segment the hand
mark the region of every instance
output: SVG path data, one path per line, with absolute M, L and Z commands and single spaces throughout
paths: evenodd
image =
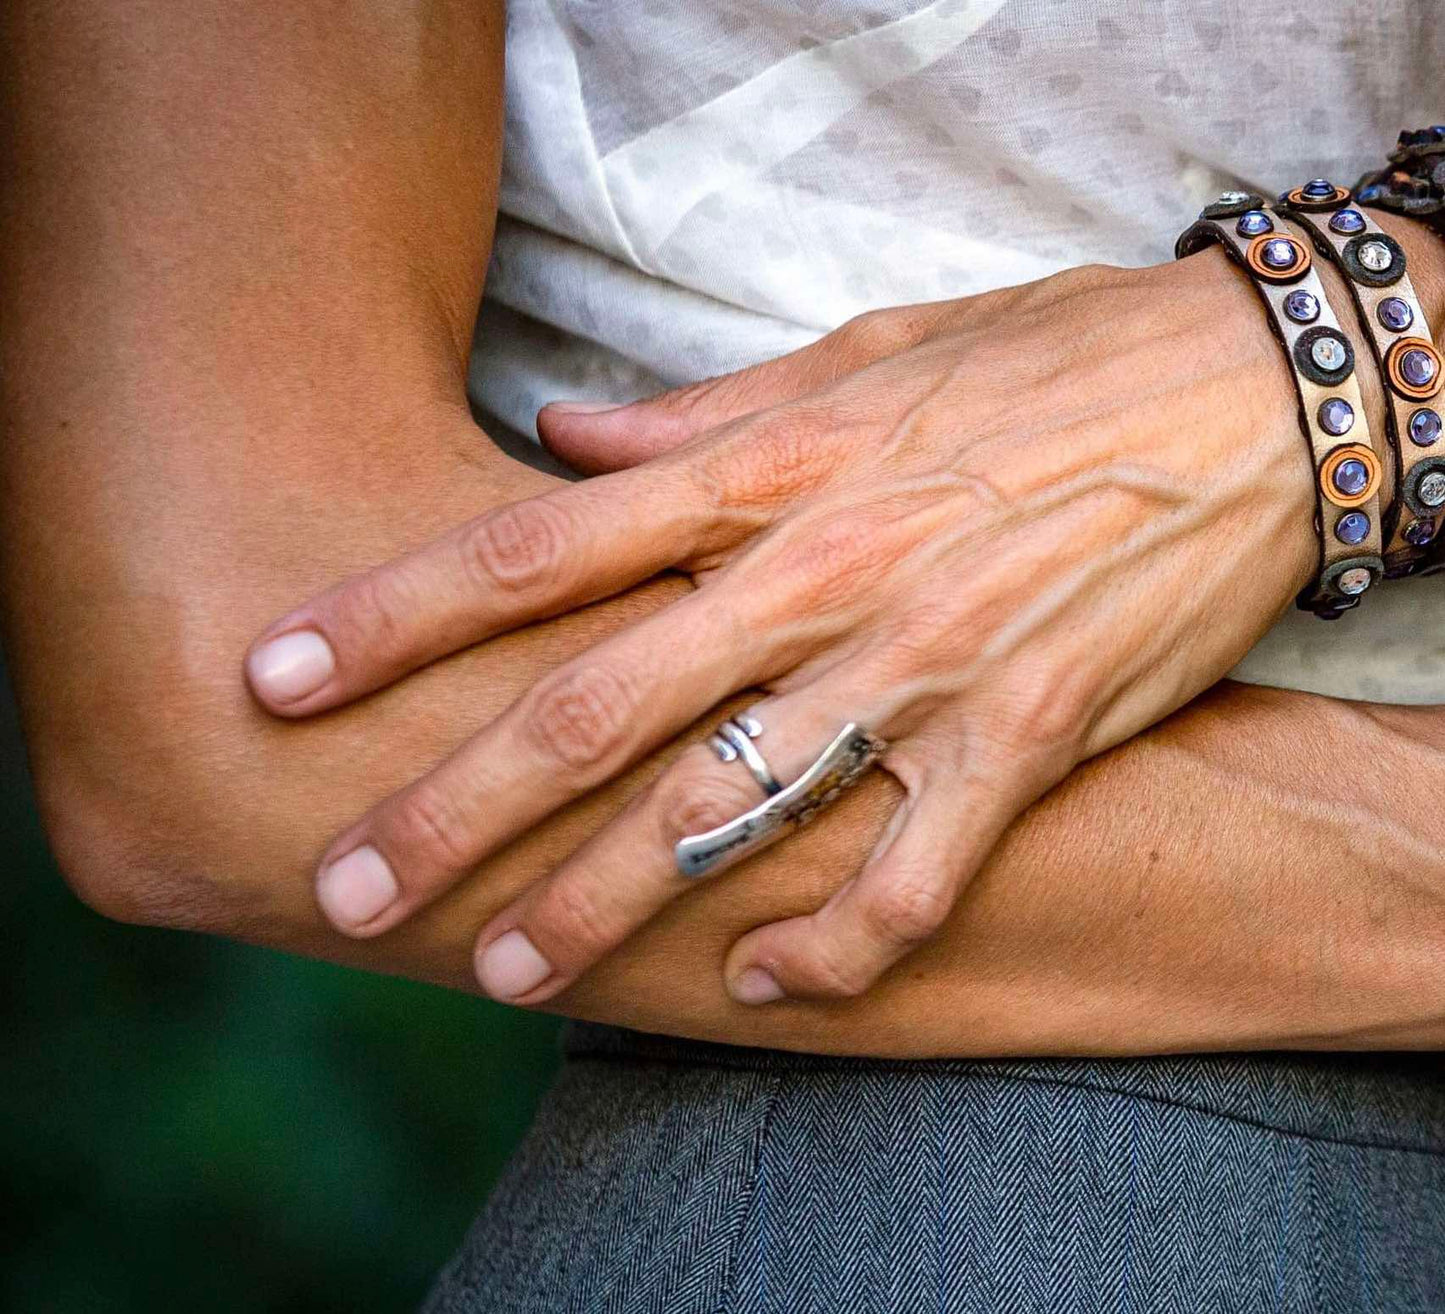
M 1007 824 L 1080 761 L 1132 735 L 1190 699 L 1235 664 L 1308 578 L 1314 559 L 1310 470 L 1286 367 L 1247 282 L 1212 252 L 1142 272 L 1092 267 L 979 298 L 871 314 L 783 360 L 603 415 L 549 407 L 539 424 L 554 449 L 593 467 L 653 459 L 483 516 L 433 545 L 339 586 L 273 625 L 248 655 L 248 674 L 258 698 L 277 715 L 307 716 L 355 698 L 459 648 L 609 595 L 670 567 L 690 572 L 698 590 L 553 672 L 423 779 L 381 803 L 334 842 L 321 864 L 317 898 L 334 925 L 355 936 L 380 934 L 461 879 L 479 859 L 644 756 L 731 695 L 755 687 L 767 758 L 784 781 L 799 773 L 845 721 L 856 720 L 893 743 L 884 761 L 908 795 L 868 866 L 814 914 L 753 930 L 728 955 L 728 986 L 740 1001 L 855 995 L 938 925 Z M 490 994 L 531 1005 L 551 998 L 687 886 L 672 867 L 675 840 L 725 822 L 762 797 L 746 771 L 692 745 L 626 811 L 480 932 L 477 973 Z

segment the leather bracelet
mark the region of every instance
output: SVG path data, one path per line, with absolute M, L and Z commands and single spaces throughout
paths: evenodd
M 1387 210 L 1421 220 L 1445 238 L 1445 124 L 1402 132 L 1384 167 L 1364 174 L 1352 189 L 1359 204 Z
M 1442 360 L 1408 274 L 1406 252 L 1344 194 L 1329 182 L 1317 179 L 1280 197 L 1283 211 L 1309 234 L 1317 251 L 1341 269 L 1380 372 L 1386 401 L 1386 429 L 1394 471 L 1394 498 L 1382 522 L 1386 577 L 1410 576 L 1428 563 L 1427 547 L 1436 537 L 1445 518 L 1445 452 L 1441 451 L 1442 416 L 1430 402 L 1442 390 Z
M 1319 276 L 1312 268 L 1311 249 L 1259 195 L 1228 191 L 1204 209 L 1199 220 L 1179 237 L 1174 253 L 1180 259 L 1216 243 L 1247 272 L 1266 305 L 1270 327 L 1283 346 L 1295 382 L 1301 428 L 1306 437 L 1315 477 L 1316 511 L 1315 527 L 1320 546 L 1318 577 L 1297 596 L 1296 605 L 1328 620 L 1353 607 L 1384 572 L 1378 498 L 1383 465 L 1371 439 L 1354 370 L 1354 350 L 1327 300 Z

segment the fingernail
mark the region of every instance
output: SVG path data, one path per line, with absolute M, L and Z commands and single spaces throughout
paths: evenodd
M 317 879 L 317 899 L 324 913 L 341 930 L 353 930 L 371 921 L 396 900 L 399 888 L 391 867 L 383 856 L 371 845 L 362 845 L 322 869 Z
M 784 997 L 785 992 L 772 975 L 764 969 L 757 967 L 747 968 L 732 984 L 731 993 L 736 1001 L 746 1005 L 761 1005 L 773 1002 Z
M 248 673 L 255 691 L 275 701 L 283 703 L 296 701 L 314 692 L 330 679 L 335 669 L 334 653 L 326 640 L 314 630 L 298 630 L 269 641 L 253 651 L 248 659 Z
M 476 965 L 478 980 L 487 994 L 498 1000 L 510 1000 L 530 992 L 552 974 L 553 968 L 522 931 L 514 929 L 497 938 L 479 954 Z
M 615 410 L 622 409 L 622 404 L 608 402 L 562 401 L 549 403 L 544 409 L 561 414 L 590 415 L 603 413 Z

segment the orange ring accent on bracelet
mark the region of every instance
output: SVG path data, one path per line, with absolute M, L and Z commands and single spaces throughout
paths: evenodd
M 1440 391 L 1445 378 L 1445 366 L 1440 353 L 1430 340 L 1421 337 L 1399 338 L 1389 349 L 1385 358 L 1385 372 L 1391 387 L 1399 394 L 1410 400 L 1423 401 L 1432 398 Z M 1419 350 L 1429 355 L 1436 365 L 1432 382 L 1422 387 L 1411 385 L 1405 381 L 1401 375 L 1399 364 L 1404 354 L 1412 350 Z
M 1286 202 L 1291 205 L 1302 205 L 1323 207 L 1343 205 L 1351 199 L 1351 194 L 1348 189 L 1336 186 L 1332 197 L 1317 197 L 1304 195 L 1303 187 L 1297 187 L 1288 192 L 1286 196 Z
M 1372 448 L 1359 444 L 1346 444 L 1332 450 L 1321 464 L 1319 474 L 1321 492 L 1330 503 L 1345 508 L 1352 508 L 1362 505 L 1374 497 L 1381 479 L 1381 465 Z M 1352 496 L 1343 495 L 1334 485 L 1333 478 L 1335 472 L 1342 463 L 1354 459 L 1364 464 L 1368 472 L 1367 484 L 1359 493 Z
M 1252 273 L 1268 282 L 1288 282 L 1300 278 L 1311 266 L 1311 254 L 1309 248 L 1292 234 L 1280 231 L 1273 231 L 1254 238 L 1245 252 L 1246 261 Z M 1260 257 L 1265 243 L 1287 241 L 1294 249 L 1296 257 L 1292 265 L 1283 269 L 1277 269 L 1265 264 Z

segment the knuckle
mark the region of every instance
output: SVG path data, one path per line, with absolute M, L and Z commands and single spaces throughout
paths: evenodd
M 870 310 L 862 313 L 845 322 L 835 333 L 836 340 L 846 354 L 860 360 L 871 361 L 891 355 L 913 344 L 914 337 L 906 316 L 894 310 Z
M 587 665 L 563 671 L 543 682 L 536 692 L 526 723 L 538 747 L 552 760 L 575 770 L 599 767 L 624 750 L 629 740 L 628 728 L 637 706 L 637 696 L 631 681 L 605 665 Z
M 824 439 L 830 427 L 817 408 L 800 404 L 768 413 L 766 421 L 740 429 L 718 442 L 699 460 L 694 477 L 704 502 L 721 512 L 758 511 L 779 506 L 811 492 L 828 478 L 837 457 L 831 457 Z
M 941 599 L 914 607 L 885 633 L 886 647 L 883 663 L 885 675 L 892 678 L 907 678 L 917 675 L 955 671 L 962 665 L 976 639 L 973 627 L 966 622 L 966 610 L 954 600 Z
M 358 576 L 344 586 L 336 612 L 333 636 L 341 647 L 375 656 L 396 654 L 409 648 L 409 635 L 415 619 L 422 611 L 416 592 L 405 572 L 396 568 L 382 568 Z
M 793 975 L 807 982 L 807 993 L 822 997 L 835 998 L 852 998 L 860 996 L 869 988 L 874 978 L 864 963 L 841 956 L 837 947 L 828 942 L 813 947 L 798 965 Z
M 892 545 L 877 520 L 857 510 L 823 522 L 798 522 L 781 547 L 774 575 L 787 582 L 795 604 L 809 613 L 826 613 L 857 599 L 892 557 Z
M 556 577 L 567 557 L 567 526 L 562 512 L 553 504 L 541 499 L 504 507 L 476 521 L 460 537 L 459 544 L 464 575 L 479 592 L 500 589 L 515 591 L 544 585 Z
M 476 859 L 465 809 L 455 796 L 433 784 L 422 784 L 398 798 L 390 809 L 385 825 L 388 835 L 388 847 L 429 868 L 452 872 L 466 869 Z
M 707 832 L 725 824 L 752 807 L 757 800 L 740 781 L 720 776 L 715 770 L 680 770 L 658 782 L 656 807 L 665 843 L 669 848 L 685 837 Z
M 996 741 L 1045 756 L 1070 752 L 1088 730 L 1094 714 L 1091 682 L 1080 668 L 1072 673 L 1059 673 L 1041 666 L 1019 663 L 1009 673 L 1009 687 L 995 716 Z
M 736 386 L 736 375 L 721 375 L 694 381 L 662 394 L 651 402 L 662 414 L 678 422 L 685 431 L 692 432 L 699 421 L 705 423 L 714 414 L 725 413 L 729 394 Z
M 867 928 L 885 945 L 894 948 L 916 945 L 936 933 L 948 915 L 952 905 L 946 890 L 938 883 L 917 874 L 901 874 L 866 904 Z
M 597 892 L 588 882 L 563 878 L 553 883 L 539 896 L 530 921 L 553 958 L 564 958 L 574 967 L 599 956 L 608 949 L 617 937 L 612 928 L 613 919 L 607 905 L 597 897 Z

